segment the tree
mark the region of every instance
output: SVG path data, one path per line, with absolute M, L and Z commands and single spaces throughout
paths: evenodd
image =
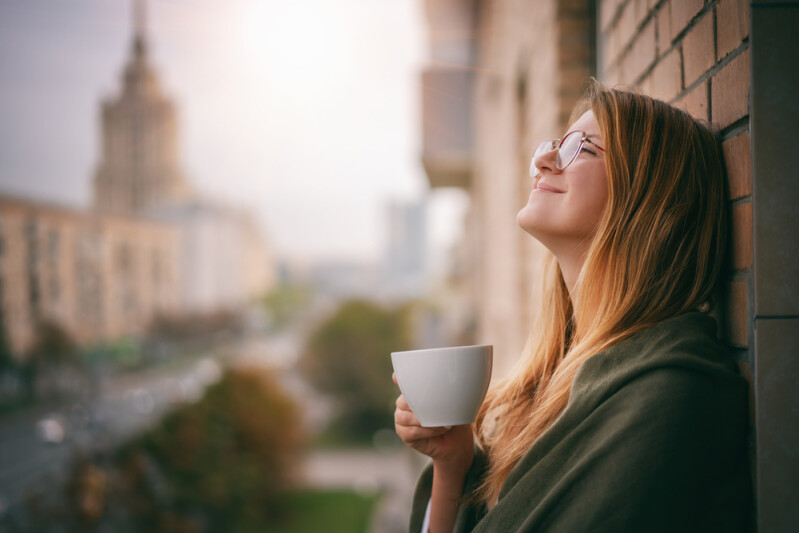
M 14 358 L 12 352 L 5 322 L 4 313 L 2 302 L 0 302 L 0 373 L 6 369 L 13 369 L 17 366 Z
M 411 344 L 411 324 L 410 307 L 406 305 L 396 308 L 384 308 L 366 301 L 354 300 L 345 303 L 312 334 L 301 360 L 301 369 L 309 381 L 321 391 L 334 397 L 342 410 L 337 422 L 339 430 L 357 438 L 369 437 L 378 429 L 390 426 L 394 399 L 398 393 L 391 380 L 392 370 L 390 352 L 409 349 Z
M 82 387 L 78 373 L 80 360 L 78 346 L 67 330 L 54 321 L 48 320 L 42 320 L 36 326 L 34 344 L 30 349 L 26 363 L 23 369 L 23 381 L 29 398 L 68 394 L 74 393 Z
M 205 396 L 195 403 L 180 406 L 155 425 L 109 454 L 98 449 L 73 457 L 62 495 L 54 494 L 51 486 L 30 492 L 27 497 L 28 509 L 25 531 L 91 531 L 189 533 L 240 531 L 269 531 L 294 518 L 295 511 L 287 503 L 296 484 L 296 471 L 306 446 L 299 406 L 280 388 L 277 377 L 263 369 L 237 368 L 225 373 L 221 380 L 207 389 Z
M 283 328 L 292 322 L 301 312 L 307 308 L 312 299 L 312 293 L 309 287 L 293 284 L 281 284 L 263 298 L 263 305 L 273 323 L 274 327 L 278 329 Z
M 52 364 L 73 364 L 77 362 L 78 354 L 78 348 L 76 343 L 67 331 L 57 323 L 49 320 L 44 320 L 38 324 L 36 332 L 36 339 L 33 347 L 30 352 L 31 358 L 35 363 Z
M 201 516 L 210 531 L 233 531 L 243 524 L 279 521 L 284 513 L 282 498 L 294 483 L 295 470 L 303 453 L 305 440 L 299 407 L 280 387 L 275 377 L 267 371 L 252 369 L 236 369 L 228 372 L 219 383 L 211 387 L 201 401 L 177 411 L 166 417 L 160 425 L 123 450 L 120 459 L 127 485 L 131 488 L 130 498 L 143 501 L 137 519 L 141 530 L 155 530 L 165 505 L 184 516 Z M 148 461 L 152 461 L 163 477 L 165 490 L 159 497 L 158 482 L 147 481 Z

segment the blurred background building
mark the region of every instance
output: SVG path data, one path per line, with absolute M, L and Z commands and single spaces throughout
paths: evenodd
M 429 289 L 429 268 L 427 238 L 427 205 L 424 200 L 417 201 L 393 201 L 387 207 L 387 243 L 384 262 L 384 286 L 390 297 L 398 300 L 422 297 Z
M 54 322 L 66 329 L 80 345 L 103 339 L 113 339 L 141 332 L 155 316 L 173 314 L 179 312 L 180 236 L 176 227 L 153 219 L 139 218 L 128 215 L 78 211 L 58 206 L 4 196 L 0 200 L 0 300 L 6 333 L 13 354 L 21 358 L 36 339 L 38 325 L 44 321 Z
M 175 106 L 171 100 L 163 94 L 157 74 L 149 63 L 144 6 L 143 2 L 134 2 L 133 7 L 134 28 L 129 58 L 121 77 L 122 86 L 118 96 L 104 100 L 101 105 L 101 154 L 94 180 L 94 208 L 100 210 L 127 213 L 140 213 L 155 206 L 185 202 L 191 193 L 190 187 L 182 172 L 178 158 L 179 128 Z
M 93 205 L 87 211 L 7 196 L 0 197 L 0 305 L 11 349 L 16 358 L 23 358 L 36 339 L 37 327 L 44 322 L 56 323 L 82 345 L 141 335 L 158 318 L 195 316 L 240 310 L 273 287 L 275 278 L 271 248 L 249 212 L 216 200 L 197 192 L 182 171 L 179 159 L 179 123 L 174 103 L 161 91 L 160 80 L 149 61 L 144 5 L 141 1 L 133 2 L 133 33 L 128 60 L 123 70 L 119 94 L 101 101 L 100 155 L 93 183 Z

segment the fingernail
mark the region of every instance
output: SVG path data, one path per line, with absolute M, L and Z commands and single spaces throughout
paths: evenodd
M 447 430 L 451 429 L 453 427 L 451 426 L 444 426 L 444 429 Z

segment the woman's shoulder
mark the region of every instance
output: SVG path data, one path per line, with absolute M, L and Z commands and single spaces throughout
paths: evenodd
M 505 508 L 525 508 L 526 502 L 539 502 L 533 512 L 522 517 L 529 523 L 536 520 L 560 531 L 611 530 L 637 531 L 694 529 L 714 531 L 713 526 L 701 527 L 702 520 L 717 521 L 748 503 L 747 437 L 748 433 L 747 384 L 716 341 L 713 318 L 691 312 L 653 326 L 584 361 L 574 382 L 567 408 L 526 454 L 505 482 Z
M 739 396 L 749 386 L 741 376 L 734 361 L 716 338 L 716 327 L 714 319 L 706 314 L 697 311 L 679 315 L 644 329 L 625 340 L 589 358 L 580 368 L 573 383 L 572 399 L 587 398 L 597 402 L 627 387 L 649 391 L 654 395 L 691 392 L 694 388 L 696 393 L 704 395 L 713 390 L 720 392 L 726 390 Z M 647 386 L 658 383 L 656 388 Z

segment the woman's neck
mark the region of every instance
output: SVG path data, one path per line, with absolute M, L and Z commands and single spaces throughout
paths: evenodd
M 561 272 L 565 284 L 575 313 L 578 303 L 576 297 L 576 292 L 577 282 L 584 260 L 584 254 L 561 254 L 556 256 Z

